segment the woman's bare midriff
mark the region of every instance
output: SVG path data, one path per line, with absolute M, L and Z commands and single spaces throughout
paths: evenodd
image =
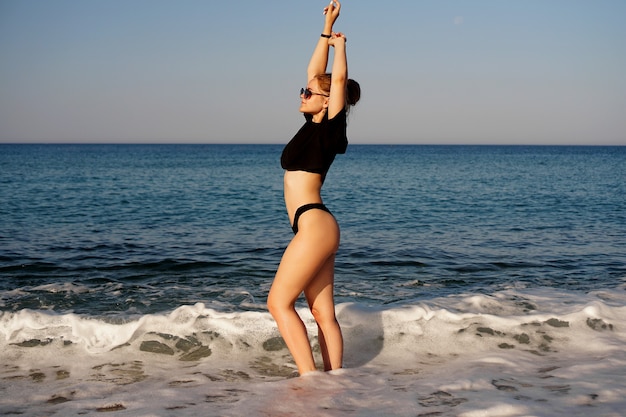
M 312 173 L 304 171 L 285 171 L 284 180 L 284 198 L 290 222 L 293 223 L 293 219 L 297 208 L 303 205 L 311 203 L 322 203 L 321 195 L 322 179 L 321 174 Z

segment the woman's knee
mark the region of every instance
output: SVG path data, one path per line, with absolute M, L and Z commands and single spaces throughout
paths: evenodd
M 269 311 L 271 315 L 275 318 L 282 315 L 286 312 L 293 311 L 294 309 L 294 304 L 287 302 L 280 297 L 276 295 L 270 291 L 266 304 Z
M 270 295 L 267 300 L 266 304 L 269 311 L 272 316 L 276 317 L 276 316 L 283 308 L 280 303 L 277 302 L 274 297 L 272 297 L 270 292 Z
M 311 308 L 311 312 L 316 322 L 320 327 L 324 328 L 328 326 L 332 326 L 337 325 L 337 322 L 334 310 L 334 308 L 322 309 L 315 308 Z
M 279 301 L 275 295 L 273 291 L 270 290 L 266 303 L 266 305 L 270 313 L 274 316 L 281 308 L 281 303 L 277 302 Z

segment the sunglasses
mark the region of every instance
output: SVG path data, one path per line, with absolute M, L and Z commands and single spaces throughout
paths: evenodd
M 327 94 L 313 92 L 307 88 L 301 88 L 300 91 L 300 95 L 302 95 L 304 99 L 308 99 L 313 95 L 320 95 L 325 97 L 329 97 L 329 95 L 325 95 Z

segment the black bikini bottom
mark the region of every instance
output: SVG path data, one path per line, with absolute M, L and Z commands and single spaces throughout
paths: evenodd
M 309 203 L 311 204 L 306 204 L 299 207 L 296 211 L 292 228 L 295 235 L 298 231 L 298 221 L 300 216 L 304 213 L 309 210 L 316 209 L 322 210 L 332 214 L 328 208 L 324 204 L 318 203 Z

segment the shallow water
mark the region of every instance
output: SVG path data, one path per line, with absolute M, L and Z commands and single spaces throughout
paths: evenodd
M 0 414 L 71 416 L 105 412 L 115 415 L 215 415 L 494 416 L 621 415 L 626 406 L 626 332 L 622 325 L 626 316 L 626 148 L 613 147 L 351 146 L 330 170 L 323 197 L 342 227 L 342 241 L 336 264 L 338 313 L 346 341 L 345 370 L 332 375 L 322 374 L 293 379 L 295 368 L 264 305 L 273 274 L 291 234 L 283 204 L 279 145 L 1 145 L 0 150 L 0 336 Z M 314 322 L 303 308 L 314 346 Z
M 564 414 L 620 416 L 626 406 L 626 333 L 623 324 L 626 319 L 626 299 L 623 286 L 612 291 L 573 295 L 555 289 L 509 290 L 493 294 L 450 296 L 408 306 L 372 308 L 357 304 L 340 304 L 337 310 L 346 341 L 345 369 L 329 374 L 319 373 L 293 379 L 296 370 L 268 312 L 223 313 L 198 305 L 180 307 L 169 314 L 145 315 L 133 320 L 113 323 L 78 315 L 27 311 L 3 314 L 0 325 L 8 339 L 3 345 L 0 384 L 3 393 L 0 410 L 4 414 L 48 415 L 82 415 L 100 411 L 120 411 L 119 415 L 150 416 L 242 415 L 399 416 L 432 415 L 455 416 L 559 416 Z M 306 310 L 300 310 L 312 335 L 315 324 Z

